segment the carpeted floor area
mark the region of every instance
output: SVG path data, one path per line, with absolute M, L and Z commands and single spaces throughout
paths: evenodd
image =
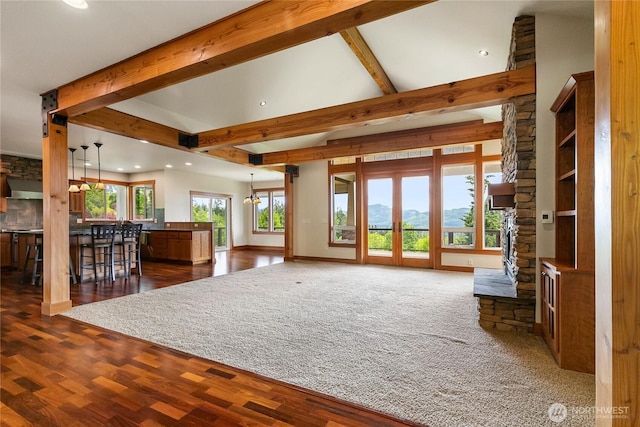
M 65 314 L 69 317 L 347 400 L 412 421 L 433 426 L 585 426 L 594 424 L 593 414 L 588 410 L 595 405 L 595 376 L 559 369 L 541 338 L 526 334 L 483 330 L 477 323 L 477 299 L 472 296 L 472 274 L 418 269 L 298 261 L 249 270 L 77 307 Z M 567 416 L 560 425 L 550 420 L 548 409 L 555 402 L 567 407 Z

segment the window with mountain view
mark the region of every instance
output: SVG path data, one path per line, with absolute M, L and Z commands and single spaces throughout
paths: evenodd
M 484 209 L 483 213 L 484 219 L 484 248 L 489 249 L 499 249 L 501 246 L 502 210 L 490 210 L 487 194 L 487 190 L 488 184 L 498 183 L 502 183 L 502 172 L 500 162 L 486 162 L 484 165 L 484 186 L 483 201 Z
M 442 171 L 442 234 L 442 247 L 451 247 L 472 248 L 475 244 L 476 229 L 474 209 L 475 191 L 475 168 L 473 164 L 462 165 L 443 166 Z

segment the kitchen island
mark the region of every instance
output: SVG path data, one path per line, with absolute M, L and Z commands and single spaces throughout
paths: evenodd
M 169 261 L 194 264 L 199 264 L 211 262 L 215 262 L 213 240 L 214 224 L 210 222 L 206 223 L 192 222 L 166 222 L 163 229 L 143 230 L 141 241 L 142 259 Z

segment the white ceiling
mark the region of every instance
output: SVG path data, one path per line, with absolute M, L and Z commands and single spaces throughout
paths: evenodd
M 89 9 L 76 10 L 57 0 L 39 1 L 0 1 L 1 108 L 0 147 L 3 153 L 41 159 L 40 94 L 254 4 L 256 1 L 88 1 Z M 337 34 L 116 104 L 112 108 L 193 133 L 263 119 L 381 96 L 381 91 L 340 36 Z M 593 2 L 533 0 L 491 1 L 441 0 L 358 28 L 399 92 L 502 71 L 506 63 L 512 25 L 516 15 L 550 13 L 593 19 Z M 279 173 L 255 170 L 214 159 L 207 155 L 188 153 L 69 124 L 69 146 L 90 145 L 88 159 L 96 163 L 94 142 L 102 141 L 101 160 L 103 170 L 114 171 L 121 167 L 125 173 L 164 169 L 167 163 L 178 169 L 244 181 L 254 172 L 256 181 L 279 178 Z M 242 146 L 252 152 L 267 152 L 322 144 L 326 139 L 376 133 L 479 118 L 491 121 L 500 119 L 500 108 L 486 108 L 467 112 L 404 120 L 393 123 Z M 483 57 L 477 53 L 481 49 L 489 50 L 489 56 Z

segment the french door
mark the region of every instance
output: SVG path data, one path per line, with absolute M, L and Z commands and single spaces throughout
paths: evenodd
M 419 267 L 432 267 L 429 250 L 430 236 L 430 175 L 425 172 L 397 172 L 369 174 L 364 176 L 365 219 L 368 229 L 363 240 L 366 248 L 365 262 L 374 264 L 397 265 Z

